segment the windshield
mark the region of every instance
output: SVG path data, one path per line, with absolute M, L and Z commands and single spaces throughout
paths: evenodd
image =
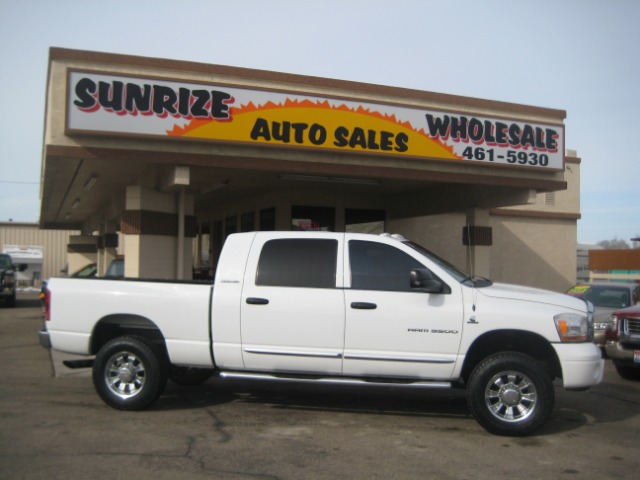
M 630 289 L 625 287 L 602 285 L 576 285 L 567 292 L 570 295 L 586 299 L 593 303 L 596 307 L 611 308 L 624 308 L 631 305 L 630 293 Z
M 404 244 L 412 248 L 420 253 L 436 264 L 457 280 L 458 282 L 463 283 L 468 280 L 470 280 L 469 276 L 463 273 L 454 266 L 445 260 L 436 255 L 420 245 L 410 241 L 405 241 Z
M 7 256 L 0 256 L 0 268 L 3 269 L 8 269 L 12 268 L 12 264 L 11 259 Z
M 72 277 L 95 277 L 97 273 L 97 264 L 93 263 L 87 265 L 81 269 L 75 272 L 70 276 Z

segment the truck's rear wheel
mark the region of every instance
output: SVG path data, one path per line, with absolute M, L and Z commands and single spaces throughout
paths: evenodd
M 551 378 L 541 365 L 531 357 L 514 352 L 495 354 L 487 358 L 476 367 L 470 377 L 467 389 L 467 397 L 469 408 L 478 422 L 490 433 L 511 436 L 522 436 L 531 434 L 543 425 L 550 415 L 554 405 L 554 392 Z
M 96 356 L 93 368 L 93 381 L 96 390 L 105 403 L 117 409 L 126 410 L 139 410 L 147 407 L 157 400 L 164 390 L 167 379 L 167 371 L 166 362 L 163 355 L 141 340 L 133 337 L 121 337 L 110 341 L 103 346 Z

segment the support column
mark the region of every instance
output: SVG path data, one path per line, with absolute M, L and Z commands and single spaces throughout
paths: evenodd
M 126 204 L 121 227 L 125 245 L 125 276 L 139 278 L 192 279 L 192 243 L 190 239 L 196 236 L 196 220 L 193 214 L 194 207 L 193 197 L 183 192 L 165 193 L 139 186 L 129 186 L 126 192 Z M 181 229 L 185 234 L 180 234 Z
M 335 205 L 335 232 L 346 232 L 346 223 L 345 202 L 343 197 L 341 196 Z
M 100 236 L 98 242 L 98 276 L 104 276 L 106 273 L 111 263 L 117 256 L 118 241 L 117 226 L 114 222 L 106 221 L 101 227 Z
M 91 263 L 97 263 L 98 259 L 98 237 L 90 235 L 77 235 L 69 237 L 69 243 L 67 246 L 67 267 L 69 275 L 77 271 Z
M 185 279 L 185 256 L 185 209 L 185 188 L 181 187 L 178 192 L 177 213 L 178 226 L 177 237 L 176 260 L 177 265 L 176 272 L 176 278 L 180 280 Z M 190 274 L 188 278 L 193 278 Z
M 282 231 L 291 231 L 291 213 L 292 205 L 290 200 L 288 196 L 285 198 L 279 198 L 276 207 L 275 229 Z
M 469 274 L 475 276 L 490 277 L 490 257 L 492 241 L 492 229 L 490 225 L 490 216 L 488 210 L 475 208 L 467 211 L 466 216 L 466 225 L 463 229 L 463 243 L 466 247 L 466 261 Z

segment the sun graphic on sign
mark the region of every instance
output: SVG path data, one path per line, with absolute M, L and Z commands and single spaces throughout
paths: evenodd
M 400 121 L 394 114 L 385 114 L 359 106 L 354 109 L 343 104 L 336 106 L 327 101 L 295 100 L 288 99 L 282 103 L 267 102 L 263 105 L 256 105 L 251 102 L 238 108 L 230 108 L 231 119 L 224 121 L 209 119 L 192 119 L 187 125 L 177 126 L 166 133 L 170 136 L 247 143 L 321 148 L 344 151 L 365 151 L 369 153 L 379 153 L 455 160 L 459 159 L 451 147 L 431 137 L 422 129 L 416 129 L 408 121 Z M 283 141 L 283 125 L 296 126 L 296 135 L 290 135 Z M 271 128 L 278 130 L 278 135 L 270 135 Z

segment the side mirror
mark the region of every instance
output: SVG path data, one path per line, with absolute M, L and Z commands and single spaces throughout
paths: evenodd
M 422 291 L 428 293 L 452 293 L 446 284 L 436 277 L 427 269 L 413 269 L 410 273 L 410 285 L 412 289 Z
M 28 264 L 19 264 L 18 267 L 18 271 L 21 272 L 25 271 L 28 267 Z

